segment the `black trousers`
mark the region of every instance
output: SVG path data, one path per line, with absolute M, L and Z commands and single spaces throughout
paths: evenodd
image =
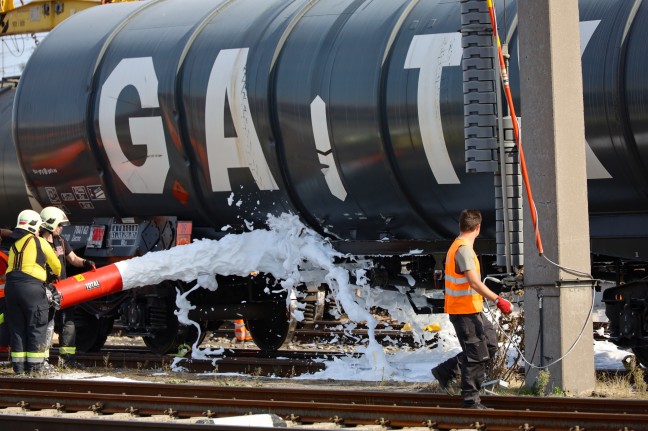
M 497 336 L 492 324 L 482 312 L 472 314 L 453 314 L 449 315 L 450 320 L 454 327 L 459 341 L 462 348 L 462 352 L 438 365 L 436 368 L 442 376 L 451 379 L 461 374 L 461 387 L 464 406 L 480 402 L 479 391 L 484 380 L 486 364 L 490 359 L 494 358 L 498 350 Z
M 16 372 L 38 370 L 48 355 L 47 334 L 48 312 L 50 307 L 47 299 L 43 282 L 33 277 L 19 271 L 13 271 L 7 274 L 5 287 L 6 315 L 10 331 L 10 340 L 12 363 Z
M 59 349 L 60 355 L 74 355 L 76 352 L 76 329 L 74 320 L 75 308 L 71 308 L 63 310 L 57 310 L 54 319 L 55 323 L 54 328 L 55 332 L 59 334 Z

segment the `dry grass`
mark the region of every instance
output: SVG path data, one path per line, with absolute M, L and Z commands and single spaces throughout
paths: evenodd
M 553 396 L 565 396 L 564 392 L 559 388 L 548 390 L 547 386 L 550 377 L 548 372 L 540 373 L 537 381 L 533 387 L 526 387 L 520 366 L 512 366 L 507 361 L 507 353 L 511 348 L 511 341 L 503 334 L 502 326 L 509 335 L 515 339 L 518 345 L 524 346 L 524 312 L 518 314 L 505 316 L 501 314 L 498 320 L 499 325 L 495 325 L 500 343 L 500 349 L 497 357 L 489 365 L 488 380 L 502 379 L 510 384 L 508 388 L 495 388 L 494 393 L 512 395 Z M 646 370 L 634 361 L 624 364 L 627 369 L 627 374 L 610 373 L 597 376 L 592 396 L 596 397 L 619 398 L 648 399 L 648 386 L 645 376 Z M 511 300 L 513 296 L 521 294 L 519 291 L 506 294 L 507 299 Z M 519 363 L 519 353 L 514 363 Z
M 644 400 L 648 399 L 648 393 L 644 377 L 644 373 L 645 369 L 639 367 L 636 369 L 626 374 L 609 373 L 604 373 L 598 376 L 595 383 L 595 388 L 589 396 L 594 397 L 617 399 L 640 399 Z M 523 375 L 517 374 L 506 381 L 510 384 L 508 388 L 499 387 L 494 389 L 494 393 L 500 395 L 523 396 L 527 395 L 532 396 L 543 396 L 543 387 L 526 387 Z M 566 396 L 563 391 L 554 391 L 549 393 L 545 396 Z M 579 397 L 586 397 L 589 395 L 585 394 Z
M 634 386 L 632 376 L 631 374 L 622 375 L 614 374 L 604 374 L 597 379 L 594 394 L 600 396 L 611 398 L 623 398 L 648 399 L 648 395 L 645 390 L 643 391 L 638 391 Z

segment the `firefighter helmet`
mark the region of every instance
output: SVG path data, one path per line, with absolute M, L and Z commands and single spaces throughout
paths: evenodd
M 40 227 L 42 222 L 40 215 L 35 211 L 27 209 L 19 213 L 17 220 L 16 228 L 25 230 L 34 234 L 38 233 Z
M 41 211 L 40 216 L 43 219 L 42 228 L 51 232 L 53 232 L 59 226 L 65 226 L 69 224 L 69 221 L 65 213 L 60 209 L 56 207 L 50 206 L 45 208 Z

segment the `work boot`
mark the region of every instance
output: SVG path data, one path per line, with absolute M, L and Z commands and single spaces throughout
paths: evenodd
M 457 395 L 457 386 L 453 378 L 448 378 L 442 375 L 438 369 L 439 368 L 432 368 L 431 372 L 433 376 L 438 382 L 440 388 L 449 395 L 452 396 Z
M 25 363 L 23 362 L 12 362 L 12 367 L 15 374 L 20 375 L 24 375 L 26 372 L 25 367 Z
M 470 409 L 487 410 L 493 410 L 493 408 L 490 408 L 485 406 L 479 402 L 468 403 L 464 402 L 462 405 L 462 408 Z
M 85 366 L 78 361 L 74 355 L 60 355 L 58 365 L 62 368 L 75 369 L 80 370 L 85 369 Z
M 45 361 L 41 363 L 32 363 L 29 371 L 30 375 L 38 377 L 55 373 L 56 371 L 55 367 Z

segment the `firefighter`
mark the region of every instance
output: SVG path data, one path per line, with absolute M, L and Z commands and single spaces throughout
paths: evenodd
M 5 291 L 6 305 L 6 319 L 9 324 L 10 336 L 11 359 L 14 372 L 18 374 L 45 372 L 52 371 L 43 365 L 49 355 L 46 337 L 49 310 L 50 306 L 46 292 L 46 265 L 50 266 L 52 273 L 58 276 L 61 270 L 61 264 L 48 242 L 37 235 L 42 221 L 39 214 L 32 210 L 24 210 L 18 215 L 16 227 L 11 236 L 14 242 L 9 252 L 9 261 L 6 277 Z
M 64 225 L 70 224 L 66 214 L 59 208 L 51 206 L 43 209 L 40 214 L 43 221 L 40 232 L 42 237 L 48 241 L 52 247 L 61 264 L 61 271 L 59 279 L 63 280 L 67 277 L 66 268 L 66 262 L 73 266 L 89 270 L 95 268 L 95 263 L 91 260 L 81 258 L 72 250 L 69 244 L 60 234 Z M 75 308 L 69 308 L 65 310 L 57 310 L 48 325 L 48 346 L 55 331 L 59 336 L 59 366 L 80 369 L 85 368 L 76 360 L 76 329 L 74 320 Z

